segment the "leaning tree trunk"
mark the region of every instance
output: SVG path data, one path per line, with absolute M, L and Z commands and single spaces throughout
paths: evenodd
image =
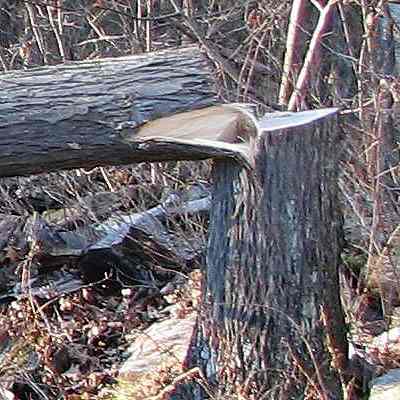
M 177 159 L 177 155 L 150 151 L 126 141 L 126 137 L 134 134 L 147 121 L 177 113 L 201 108 L 215 104 L 217 100 L 216 90 L 208 60 L 198 49 L 191 47 L 136 56 L 78 62 L 57 66 L 37 68 L 23 72 L 10 72 L 2 75 L 0 81 L 0 176 L 26 175 L 57 170 L 105 165 L 119 165 L 154 160 Z
M 316 116 L 311 111 L 303 121 L 293 124 L 277 123 L 259 136 L 252 150 L 255 157 L 255 171 L 243 168 L 231 160 L 216 161 L 213 168 L 214 187 L 203 307 L 197 340 L 197 348 L 194 356 L 212 385 L 210 389 L 216 396 L 240 393 L 246 398 L 263 399 L 285 399 L 300 398 L 306 392 L 318 399 L 342 399 L 342 373 L 346 367 L 347 353 L 344 318 L 339 297 L 338 268 L 341 246 L 341 221 L 337 201 L 338 141 L 335 112 L 329 111 Z M 194 397 L 203 398 L 202 389 Z

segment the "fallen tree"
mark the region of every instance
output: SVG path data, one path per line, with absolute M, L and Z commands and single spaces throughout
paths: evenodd
M 196 47 L 123 58 L 87 61 L 2 74 L 0 80 L 0 176 L 26 175 L 63 169 L 104 165 L 119 165 L 143 161 L 163 159 L 162 155 L 151 150 L 138 152 L 133 144 L 125 141 L 125 135 L 134 131 L 145 122 L 159 117 L 209 106 L 217 102 L 216 92 L 207 60 Z M 164 153 L 165 159 L 174 159 L 177 155 Z

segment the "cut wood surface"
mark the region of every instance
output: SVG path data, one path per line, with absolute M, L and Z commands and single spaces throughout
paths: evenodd
M 159 155 L 167 153 L 175 159 L 190 159 L 215 157 L 220 158 L 233 157 L 247 165 L 251 165 L 251 143 L 258 135 L 258 122 L 254 115 L 250 105 L 242 104 L 226 104 L 178 114 L 158 119 L 143 125 L 138 131 L 127 135 L 125 139 L 137 145 L 139 149 L 146 149 L 149 154 L 154 152 Z
M 0 176 L 27 175 L 64 169 L 102 165 L 118 165 L 149 160 L 176 159 L 176 154 L 153 154 L 150 149 L 138 149 L 135 145 L 124 140 L 125 133 L 133 131 L 147 121 L 171 114 L 202 108 L 216 103 L 216 92 L 207 59 L 197 48 L 186 48 L 129 57 L 88 61 L 7 73 L 0 76 Z

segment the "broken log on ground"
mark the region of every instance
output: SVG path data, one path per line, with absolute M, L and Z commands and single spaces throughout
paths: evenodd
M 100 223 L 88 225 L 69 231 L 47 223 L 45 219 L 36 214 L 28 219 L 22 217 L 4 216 L 0 222 L 1 243 L 0 252 L 0 259 L 3 263 L 3 273 L 0 278 L 0 287 L 4 292 L 11 284 L 11 279 L 14 275 L 12 265 L 25 258 L 30 248 L 34 257 L 33 262 L 39 264 L 42 271 L 50 271 L 51 267 L 70 265 L 78 267 L 86 283 L 94 283 L 103 280 L 105 276 L 121 273 L 130 281 L 150 282 L 149 269 L 155 275 L 174 275 L 175 270 L 177 273 L 190 270 L 197 259 L 201 258 L 205 248 L 197 241 L 170 234 L 162 223 L 168 218 L 187 217 L 203 213 L 208 214 L 211 201 L 207 191 L 194 188 L 183 193 L 171 193 L 161 204 L 146 211 L 124 215 L 115 215 Z M 75 290 L 78 280 L 69 274 L 63 274 L 54 284 L 54 288 L 58 285 L 57 293 L 61 290 Z M 45 279 L 35 277 L 31 283 L 32 293 L 40 295 L 40 285 L 45 286 Z M 1 297 L 17 297 L 21 294 L 21 289 L 18 285 Z M 7 264 L 11 268 L 4 268 Z

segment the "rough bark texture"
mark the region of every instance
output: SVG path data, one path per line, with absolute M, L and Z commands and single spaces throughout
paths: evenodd
M 138 145 L 126 142 L 125 135 L 147 121 L 178 112 L 187 111 L 211 105 L 216 102 L 216 93 L 206 58 L 195 48 L 152 53 L 140 56 L 65 64 L 61 66 L 37 68 L 29 71 L 3 74 L 0 78 L 0 176 L 12 176 L 99 165 L 116 165 L 148 160 L 179 159 L 167 145 L 160 156 L 160 149 L 144 148 L 137 151 Z M 190 149 L 186 156 L 190 159 Z
M 341 373 L 346 367 L 347 352 L 344 320 L 339 296 L 338 267 L 341 248 L 341 222 L 337 201 L 338 141 L 335 115 L 331 113 L 310 123 L 273 128 L 262 133 L 255 146 L 256 171 L 244 169 L 232 161 L 217 161 L 214 166 L 214 190 L 211 216 L 203 315 L 199 328 L 197 357 L 211 383 L 215 383 L 217 394 L 243 393 L 246 398 L 284 399 L 299 398 L 306 392 L 318 399 L 342 399 Z

